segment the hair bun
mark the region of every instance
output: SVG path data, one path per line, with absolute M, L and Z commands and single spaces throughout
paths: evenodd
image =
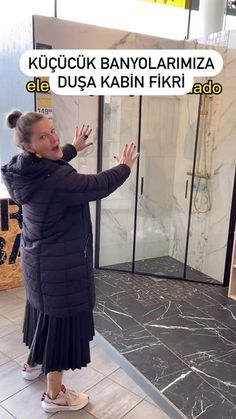
M 10 128 L 15 128 L 16 126 L 17 121 L 20 117 L 22 114 L 22 112 L 20 110 L 16 109 L 14 110 L 13 110 L 7 115 L 6 120 L 6 125 Z

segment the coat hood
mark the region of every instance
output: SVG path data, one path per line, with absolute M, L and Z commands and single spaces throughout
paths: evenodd
M 52 173 L 60 167 L 58 163 L 61 161 L 56 161 L 40 158 L 31 153 L 22 152 L 18 155 L 14 156 L 9 163 L 1 167 L 2 178 L 11 197 L 14 201 L 21 205 L 27 202 L 30 198 L 33 193 L 36 192 L 42 182 Z

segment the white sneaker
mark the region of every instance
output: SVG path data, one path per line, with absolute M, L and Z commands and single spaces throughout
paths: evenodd
M 42 365 L 37 364 L 33 367 L 31 367 L 26 363 L 25 363 L 22 370 L 22 377 L 26 380 L 34 380 L 39 377 L 42 373 Z
M 74 411 L 79 410 L 87 405 L 89 400 L 89 396 L 83 393 L 77 393 L 72 390 L 66 389 L 63 384 L 61 390 L 58 395 L 55 399 L 50 399 L 46 393 L 44 393 L 41 400 L 42 403 L 42 407 L 45 412 Z

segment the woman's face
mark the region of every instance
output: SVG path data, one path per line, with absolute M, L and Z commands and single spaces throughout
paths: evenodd
M 42 157 L 53 160 L 62 159 L 63 153 L 60 147 L 60 141 L 59 136 L 56 132 L 54 127 L 52 121 L 45 117 L 40 120 L 33 125 L 32 130 L 31 143 L 25 145 L 25 149 L 30 152 L 35 153 Z

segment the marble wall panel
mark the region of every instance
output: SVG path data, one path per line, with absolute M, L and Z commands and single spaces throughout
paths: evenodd
M 218 76 L 212 78 L 214 82 L 220 82 L 223 86 L 223 93 L 219 96 L 214 96 L 208 100 L 207 109 L 203 107 L 200 122 L 198 155 L 200 162 L 200 171 L 204 171 L 204 164 L 210 176 L 209 180 L 195 178 L 194 183 L 193 197 L 188 258 L 188 264 L 192 267 L 201 271 L 219 281 L 223 282 L 224 269 L 228 235 L 229 220 L 232 198 L 232 190 L 234 177 L 236 149 L 235 132 L 235 95 L 236 91 L 235 74 L 235 63 L 236 51 L 235 34 L 222 33 L 197 43 L 188 43 L 188 47 L 217 49 L 222 55 L 224 60 L 224 68 Z M 175 179 L 176 207 L 173 212 L 174 225 L 172 229 L 173 239 L 171 243 L 172 247 L 170 254 L 179 260 L 183 259 L 183 253 L 182 246 L 175 243 L 176 236 L 181 237 L 181 224 L 188 209 L 182 207 L 183 199 L 178 195 L 182 185 L 176 183 L 180 176 L 176 175 Z M 177 154 L 176 171 L 186 165 L 186 158 Z M 181 135 L 178 144 L 178 149 L 181 149 Z M 207 111 L 207 116 L 203 114 Z
M 190 196 L 191 176 L 187 174 L 192 172 L 194 148 L 197 124 L 198 96 L 193 95 L 189 95 L 180 99 L 180 107 L 178 124 L 176 153 L 174 167 L 174 173 L 172 199 L 172 206 L 170 226 L 170 230 L 169 255 L 174 258 L 182 262 L 184 261 L 186 242 L 189 205 L 190 201 Z M 188 182 L 187 195 L 186 192 L 186 182 Z

